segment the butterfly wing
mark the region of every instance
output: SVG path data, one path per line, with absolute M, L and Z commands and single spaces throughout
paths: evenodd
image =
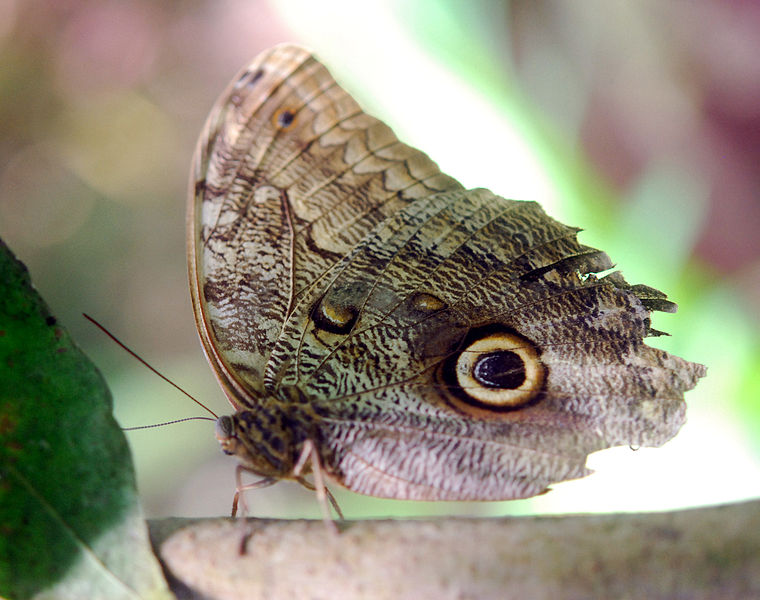
M 315 442 L 325 471 L 356 492 L 386 497 L 428 499 L 506 499 L 536 495 L 551 483 L 586 475 L 585 461 L 589 452 L 619 444 L 659 445 L 676 434 L 684 420 L 683 392 L 694 386 L 704 368 L 645 345 L 651 309 L 675 310 L 656 289 L 628 285 L 619 274 L 595 277 L 612 266 L 606 254 L 578 244 L 575 230 L 550 219 L 536 203 L 505 200 L 485 190 L 467 190 L 439 171 L 426 155 L 399 142 L 385 125 L 364 113 L 313 57 L 297 46 L 280 46 L 256 59 L 227 90 L 211 114 L 197 153 L 190 213 L 190 273 L 195 313 L 204 348 L 232 404 L 257 418 L 264 400 L 287 406 L 287 421 Z
M 618 273 L 599 278 L 592 274 L 611 268 L 608 255 L 577 243 L 576 230 L 549 219 L 536 203 L 505 200 L 486 190 L 455 190 L 418 200 L 383 222 L 307 291 L 291 315 L 271 357 L 266 376 L 270 387 L 295 387 L 302 391 L 318 416 L 321 457 L 336 478 L 352 490 L 376 496 L 421 499 L 506 499 L 536 495 L 553 482 L 584 476 L 587 453 L 618 444 L 659 446 L 676 434 L 685 419 L 684 391 L 693 387 L 705 368 L 645 345 L 643 338 L 650 334 L 648 308 L 676 309 L 652 288 L 629 286 Z
M 266 51 L 245 68 L 219 98 L 206 123 L 194 157 L 188 212 L 188 256 L 192 301 L 203 348 L 233 407 L 252 407 L 251 396 L 262 396 L 264 367 L 283 326 L 283 321 L 303 292 L 381 221 L 415 199 L 444 190 L 461 189 L 461 185 L 441 172 L 425 154 L 399 142 L 388 126 L 363 112 L 314 57 L 301 47 L 285 44 Z

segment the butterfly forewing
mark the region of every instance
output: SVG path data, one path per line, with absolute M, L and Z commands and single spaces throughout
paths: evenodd
M 190 278 L 195 312 L 203 344 L 216 369 L 228 370 L 227 380 L 238 381 L 234 393 L 224 386 L 236 407 L 249 405 L 243 389 L 261 393 L 264 366 L 281 329 L 284 316 L 297 297 L 381 220 L 416 197 L 462 186 L 442 173 L 426 155 L 399 142 L 387 126 L 365 113 L 306 50 L 285 44 L 254 60 L 235 80 L 218 101 L 209 118 L 196 153 L 189 212 Z

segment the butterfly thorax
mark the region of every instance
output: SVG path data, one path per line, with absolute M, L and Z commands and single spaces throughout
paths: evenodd
M 215 432 L 224 454 L 235 455 L 243 467 L 263 477 L 288 478 L 292 476 L 295 465 L 307 436 L 302 434 L 305 430 L 304 424 L 295 423 L 292 415 L 282 407 L 274 403 L 258 407 L 254 410 L 242 410 L 228 416 L 222 416 L 216 421 Z

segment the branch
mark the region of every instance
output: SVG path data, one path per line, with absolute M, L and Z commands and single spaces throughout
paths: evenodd
M 246 599 L 269 598 L 428 598 L 519 599 L 564 598 L 760 598 L 760 500 L 747 503 L 663 513 L 408 521 L 363 521 L 342 523 L 340 535 L 332 535 L 321 521 L 281 521 L 250 519 L 255 531 L 243 556 L 239 552 L 245 525 L 229 519 L 168 519 L 149 522 L 152 541 L 178 598 Z

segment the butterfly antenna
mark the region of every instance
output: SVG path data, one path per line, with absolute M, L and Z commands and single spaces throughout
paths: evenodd
M 130 431 L 160 427 L 177 423 L 194 420 L 201 420 L 214 421 L 215 419 L 208 417 L 195 416 L 197 417 L 190 417 L 154 424 L 150 425 L 138 426 L 122 428 L 121 427 L 122 431 Z
M 209 408 L 175 383 L 158 371 L 128 347 L 102 325 L 93 318 L 83 312 L 83 316 L 97 327 L 123 349 L 131 355 L 155 374 L 174 387 L 212 415 L 215 419 L 219 417 Z M 139 429 L 142 427 L 137 427 L 129 429 Z M 185 421 L 190 419 L 181 419 Z

